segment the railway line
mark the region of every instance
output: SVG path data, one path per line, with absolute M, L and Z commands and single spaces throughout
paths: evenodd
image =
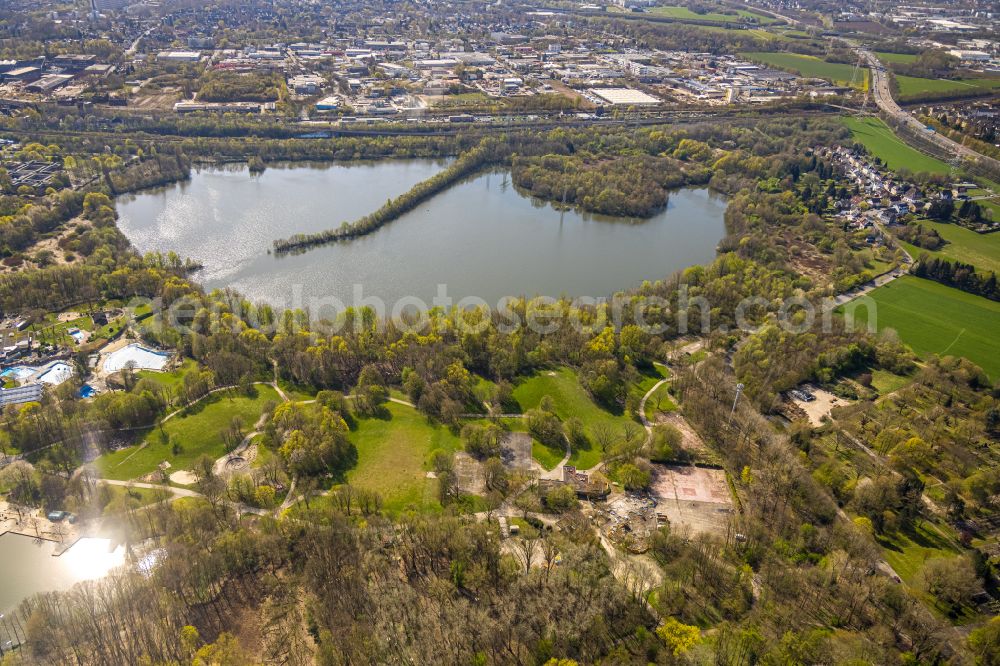
M 252 128 L 242 134 L 222 136 L 199 133 L 160 132 L 141 127 L 130 130 L 129 135 L 133 140 L 177 143 L 199 138 L 210 139 L 239 139 L 310 140 L 347 137 L 442 136 L 469 135 L 564 128 L 642 127 L 660 125 L 689 125 L 723 122 L 742 125 L 758 121 L 762 116 L 757 114 L 699 112 L 675 112 L 635 117 L 616 117 L 584 119 L 573 117 L 556 117 L 488 124 L 478 123 L 428 123 L 417 126 L 376 126 L 310 125 L 300 128 L 302 132 L 288 132 L 294 125 L 284 127 L 287 136 L 268 136 L 264 133 L 253 132 Z M 47 128 L 30 128 L 16 130 L 0 130 L 0 136 L 12 138 L 35 137 L 82 137 L 122 139 L 121 130 Z M 842 108 L 825 105 L 821 108 L 809 109 L 793 108 L 769 109 L 767 117 L 786 116 L 794 118 L 832 116 L 844 113 Z

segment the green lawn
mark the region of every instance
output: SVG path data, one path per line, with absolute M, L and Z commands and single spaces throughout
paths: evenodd
M 354 486 L 379 492 L 383 500 L 383 508 L 390 513 L 397 513 L 408 508 L 420 510 L 436 510 L 440 508 L 436 480 L 427 478 L 431 453 L 438 449 L 450 452 L 463 449 L 459 437 L 443 426 L 429 422 L 425 416 L 413 408 L 393 403 L 386 403 L 389 418 L 360 419 L 351 437 L 358 451 L 358 463 L 347 475 L 348 482 Z
M 169 491 L 165 489 L 133 488 L 107 485 L 107 487 L 112 499 L 102 510 L 102 516 L 111 516 L 168 499 L 171 495 Z
M 626 416 L 611 413 L 595 403 L 580 384 L 575 371 L 569 368 L 562 368 L 552 371 L 541 371 L 532 377 L 520 382 L 514 389 L 514 398 L 523 411 L 537 407 L 544 396 L 548 395 L 552 399 L 554 412 L 564 421 L 572 417 L 580 419 L 593 440 L 593 429 L 600 424 L 605 424 L 613 428 L 616 433 L 621 433 L 627 423 L 636 423 Z M 601 461 L 601 451 L 595 443 L 590 448 L 573 450 L 569 463 L 583 469 L 589 469 Z M 557 463 L 563 456 L 565 452 L 552 450 L 544 457 L 550 461 L 554 456 Z M 546 465 L 544 460 L 539 459 L 540 464 Z M 535 450 L 539 449 L 541 445 L 535 444 Z
M 270 386 L 256 386 L 256 394 L 253 398 L 228 392 L 215 394 L 196 404 L 187 415 L 180 414 L 165 422 L 162 427 L 168 438 L 165 444 L 159 428 L 152 428 L 145 437 L 143 444 L 102 455 L 94 462 L 103 478 L 123 480 L 135 479 L 154 471 L 161 462 L 168 461 L 171 465 L 170 472 L 191 468 L 196 459 L 204 453 L 215 459 L 225 454 L 225 447 L 220 432 L 227 428 L 233 416 L 239 416 L 244 424 L 244 430 L 248 432 L 259 418 L 266 402 L 280 400 L 277 394 Z M 172 442 L 177 442 L 182 449 L 175 455 Z
M 907 248 L 915 258 L 923 253 L 974 265 L 981 272 L 995 272 L 1000 274 L 1000 233 L 980 234 L 957 225 L 921 219 L 920 224 L 926 227 L 935 229 L 948 243 L 939 249 L 934 251 L 909 245 Z
M 878 157 L 891 169 L 906 168 L 913 172 L 947 173 L 951 170 L 948 164 L 915 150 L 900 140 L 884 122 L 876 118 L 863 118 L 845 117 L 841 120 L 851 131 L 853 139 L 863 145 L 873 155 Z
M 77 328 L 83 331 L 93 332 L 94 326 L 91 316 L 84 315 L 67 321 L 58 322 L 58 314 L 50 312 L 40 321 L 31 325 L 28 329 L 37 339 L 48 342 L 52 342 L 73 348 L 77 346 L 76 341 L 66 332 L 72 328 Z
M 669 377 L 669 370 L 663 365 L 655 364 L 650 368 L 640 370 L 638 379 L 630 388 L 630 394 L 639 399 L 640 399 L 661 380 Z
M 877 540 L 882 548 L 886 560 L 905 582 L 912 584 L 916 575 L 927 559 L 958 555 L 957 549 L 941 530 L 933 524 L 924 522 L 910 532 L 899 532 L 890 536 L 878 537 Z
M 545 445 L 534 439 L 532 441 L 532 455 L 535 460 L 547 470 L 551 470 L 557 466 L 564 458 L 565 452 L 556 450 Z
M 652 393 L 646 403 L 645 410 L 645 416 L 650 422 L 654 422 L 658 413 L 672 412 L 677 410 L 677 406 L 669 394 L 669 383 L 665 383 Z
M 884 396 L 905 386 L 912 381 L 912 377 L 903 376 L 884 370 L 876 370 L 872 372 L 872 387 L 878 392 L 880 396 Z
M 278 384 L 290 401 L 295 402 L 307 401 L 315 399 L 317 391 L 312 387 L 301 385 L 282 379 L 279 379 Z
M 742 23 L 747 19 L 756 19 L 759 24 L 764 25 L 775 23 L 776 19 L 745 10 L 736 10 L 736 14 L 726 14 L 711 12 L 701 14 L 693 11 L 686 7 L 676 6 L 658 6 L 650 9 L 648 13 L 654 16 L 687 20 L 696 20 L 726 23 Z
M 991 219 L 995 221 L 1000 221 L 1000 201 L 996 200 L 981 200 L 977 202 L 986 212 L 986 210 L 991 211 L 992 215 Z M 1000 190 L 1000 188 L 996 189 Z
M 931 354 L 964 356 L 982 367 L 991 378 L 1000 378 L 1000 316 L 999 303 L 930 281 L 911 276 L 905 276 L 870 293 L 877 307 L 877 329 L 894 328 L 903 340 L 920 356 Z M 868 321 L 870 314 L 865 307 L 848 304 L 846 311 L 854 310 L 857 326 Z
M 136 372 L 136 376 L 141 379 L 148 379 L 160 384 L 169 390 L 174 390 L 182 384 L 183 376 L 193 369 L 197 368 L 197 363 L 191 359 L 184 359 L 179 368 L 169 372 L 161 372 L 146 370 L 141 370 Z
M 854 75 L 854 65 L 827 62 L 817 57 L 783 52 L 747 52 L 739 54 L 748 59 L 780 69 L 790 71 L 806 77 L 812 77 L 826 79 L 841 85 L 849 85 Z M 869 79 L 868 68 L 863 68 L 853 86 L 862 90 L 867 88 Z
M 899 97 L 903 99 L 920 96 L 930 93 L 954 93 L 971 92 L 975 93 L 983 89 L 992 89 L 1000 87 L 1000 78 L 966 79 L 953 80 L 949 79 L 933 79 L 896 75 L 895 79 L 898 85 Z

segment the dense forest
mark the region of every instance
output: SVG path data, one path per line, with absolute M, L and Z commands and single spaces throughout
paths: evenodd
M 645 155 L 617 157 L 610 159 L 582 155 L 529 157 L 516 156 L 512 162 L 511 177 L 514 184 L 525 192 L 545 200 L 578 207 L 582 210 L 609 215 L 633 217 L 648 217 L 666 206 L 669 190 L 686 185 L 707 183 L 712 174 L 711 169 L 699 164 L 711 159 L 712 151 L 706 144 L 684 139 L 675 152 L 695 161 L 691 166 L 675 159 Z

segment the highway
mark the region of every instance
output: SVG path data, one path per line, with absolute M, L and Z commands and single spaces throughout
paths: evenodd
M 958 156 L 964 159 L 978 159 L 983 157 L 978 153 L 938 133 L 928 129 L 915 118 L 901 109 L 892 96 L 890 85 L 890 79 L 883 65 L 873 53 L 855 43 L 849 42 L 865 60 L 869 66 L 872 74 L 871 91 L 879 108 L 885 113 L 895 119 L 901 124 L 910 128 L 924 138 L 934 143 L 950 154 Z

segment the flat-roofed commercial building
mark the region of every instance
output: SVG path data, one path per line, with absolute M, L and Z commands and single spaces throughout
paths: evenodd
M 612 105 L 635 106 L 651 106 L 660 104 L 661 100 L 642 91 L 629 88 L 590 88 L 590 93 Z

